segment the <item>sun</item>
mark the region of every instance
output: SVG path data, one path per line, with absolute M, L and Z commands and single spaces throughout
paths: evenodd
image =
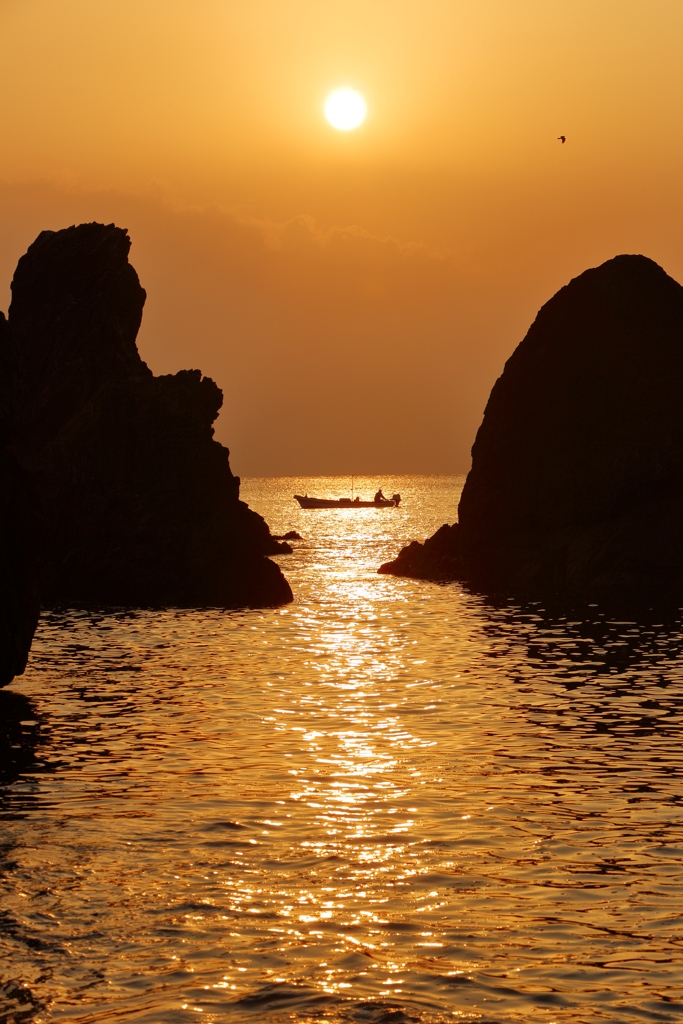
M 325 115 L 329 123 L 335 128 L 342 131 L 349 131 L 355 129 L 365 120 L 367 109 L 363 96 L 355 90 L 348 88 L 341 88 L 333 92 L 327 99 L 325 105 Z

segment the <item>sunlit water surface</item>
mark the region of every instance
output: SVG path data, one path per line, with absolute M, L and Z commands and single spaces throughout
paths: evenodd
M 293 492 L 348 494 L 348 480 L 245 480 L 242 494 L 280 532 L 296 528 L 305 539 L 280 561 L 293 587 L 296 603 L 280 610 L 48 614 L 42 620 L 26 675 L 12 687 L 30 699 L 33 711 L 21 728 L 37 759 L 2 790 L 2 1020 L 97 1022 L 443 1022 L 671 1022 L 683 1020 L 683 814 L 681 806 L 683 639 L 680 621 L 617 621 L 596 607 L 567 617 L 538 606 L 492 605 L 458 585 L 441 586 L 376 575 L 376 567 L 411 537 L 422 538 L 455 514 L 461 478 L 409 478 L 357 481 L 365 496 L 379 483 L 404 495 L 401 509 L 302 513 L 291 500 Z

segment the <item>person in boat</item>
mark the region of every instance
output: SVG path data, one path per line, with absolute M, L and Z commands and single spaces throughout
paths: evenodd
M 381 487 L 376 493 L 374 497 L 374 501 L 376 502 L 383 501 L 387 500 L 383 494 Z

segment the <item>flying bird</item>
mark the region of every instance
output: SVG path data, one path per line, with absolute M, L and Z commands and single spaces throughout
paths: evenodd
M 563 145 L 566 141 L 566 136 L 562 135 L 559 138 L 558 136 L 558 141 L 562 141 L 561 142 Z

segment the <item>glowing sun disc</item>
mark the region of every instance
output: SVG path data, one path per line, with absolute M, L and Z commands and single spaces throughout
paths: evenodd
M 357 128 L 365 119 L 367 110 L 365 101 L 361 94 L 349 88 L 335 90 L 328 98 L 325 104 L 325 115 L 329 123 L 335 128 L 342 131 L 348 131 Z

